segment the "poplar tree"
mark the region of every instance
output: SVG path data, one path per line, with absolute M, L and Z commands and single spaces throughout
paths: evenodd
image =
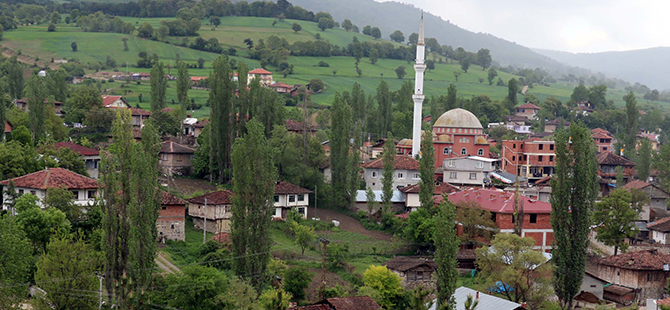
M 164 71 L 164 67 L 163 63 L 159 62 L 154 65 L 150 72 L 151 92 L 151 111 L 154 112 L 158 111 L 164 108 L 166 104 L 165 100 L 167 85 L 167 78 Z
M 457 269 L 457 263 L 456 259 L 460 243 L 460 241 L 456 235 L 455 212 L 455 206 L 444 197 L 443 201 L 440 205 L 435 219 L 436 223 L 432 237 L 436 248 L 434 258 L 437 265 L 437 282 L 436 286 L 437 292 L 437 309 L 443 310 L 450 309 L 456 309 L 455 301 L 453 297 L 459 276 Z
M 636 168 L 639 179 L 646 182 L 649 177 L 650 173 L 651 166 L 652 150 L 651 142 L 647 139 L 643 139 L 640 147 L 637 165 Z
M 178 101 L 180 102 L 181 110 L 181 118 L 184 118 L 189 107 L 190 103 L 188 96 L 188 90 L 190 89 L 191 83 L 190 76 L 187 65 L 182 61 L 177 61 L 177 71 L 178 69 L 176 84 Z
M 209 78 L 210 88 L 209 98 L 211 115 L 210 152 L 210 172 L 212 177 L 216 176 L 219 182 L 223 182 L 229 173 L 232 133 L 232 97 L 234 93 L 234 89 L 232 77 L 232 72 L 229 65 L 227 56 L 223 55 L 215 60 L 213 66 L 214 69 Z
M 626 121 L 624 145 L 624 152 L 627 157 L 635 162 L 635 147 L 638 128 L 639 111 L 637 105 L 636 98 L 633 91 L 631 91 L 623 97 L 626 104 Z
M 157 159 L 159 148 L 158 134 L 151 124 L 147 124 L 142 131 L 142 142 L 136 143 L 133 137 L 132 119 L 129 111 L 119 111 L 112 132 L 113 141 L 107 152 L 103 153 L 100 184 L 104 189 L 103 220 L 105 259 L 105 283 L 109 304 L 115 303 L 122 309 L 130 308 L 132 304 L 141 304 L 145 298 L 144 293 L 148 287 L 154 270 L 155 246 L 157 238 L 156 223 L 160 201 L 160 194 L 157 189 Z
M 0 135 L 0 142 L 4 141 L 5 133 L 4 135 L 4 129 L 5 123 L 7 119 L 6 116 L 6 108 L 11 102 L 10 98 L 5 94 L 4 95 L 0 95 L 0 127 L 4 128 L 2 134 L 1 132 Z
M 451 83 L 448 89 L 447 97 L 444 103 L 445 104 L 444 111 L 448 111 L 452 109 L 456 108 L 457 102 L 457 89 L 455 85 Z M 439 118 L 439 115 L 435 117 Z
M 23 74 L 23 69 L 21 65 L 17 60 L 16 56 L 13 56 L 10 60 L 10 64 L 7 68 L 8 72 L 7 71 L 9 91 L 12 99 L 19 99 L 23 97 L 25 82 Z
M 574 297 L 579 291 L 584 274 L 587 252 L 589 227 L 591 223 L 591 215 L 598 192 L 597 175 L 596 150 L 590 130 L 580 123 L 573 123 L 568 131 L 561 129 L 555 135 L 556 171 L 551 181 L 552 191 L 550 201 L 552 206 L 551 223 L 554 230 L 555 242 L 553 253 L 553 259 L 555 266 L 553 277 L 554 290 L 559 299 L 563 309 L 571 309 Z
M 363 134 L 364 134 L 366 115 L 366 99 L 364 91 L 362 89 L 360 84 L 354 83 L 351 93 L 351 105 L 354 124 L 360 127 L 362 129 L 354 132 L 360 133 L 361 138 L 364 139 Z
M 340 93 L 336 93 L 334 101 L 332 105 L 332 124 L 330 140 L 331 149 L 332 185 L 333 195 L 332 195 L 334 205 L 341 208 L 347 207 L 350 199 L 348 192 L 349 167 L 350 163 L 349 158 L 351 130 L 351 109 L 344 101 Z
M 381 117 L 380 121 L 381 121 L 379 128 L 381 132 L 378 133 L 383 134 L 391 130 L 392 112 L 392 103 L 388 85 L 383 79 L 377 89 L 377 97 L 378 107 Z
M 237 86 L 238 94 L 236 102 L 237 107 L 237 111 L 239 114 L 237 125 L 237 136 L 241 136 L 245 133 L 246 129 L 246 122 L 253 117 L 250 110 L 252 106 L 251 100 L 251 96 L 249 90 L 247 89 L 248 75 L 249 70 L 245 62 L 241 61 L 238 64 L 238 84 Z
M 277 176 L 275 167 L 272 160 L 273 152 L 265 136 L 263 125 L 253 118 L 247 125 L 247 135 L 236 140 L 233 149 L 233 195 L 231 226 L 231 236 L 235 257 L 234 268 L 238 276 L 248 279 L 257 290 L 261 291 L 266 275 L 266 268 L 270 258 L 270 250 L 272 243 L 270 232 L 271 217 L 274 212 L 273 200 L 275 181 Z
M 28 80 L 27 87 L 27 106 L 28 104 L 29 125 L 31 130 L 33 141 L 37 142 L 45 137 L 46 132 L 47 108 L 47 102 L 46 101 L 48 96 L 47 92 L 48 90 L 46 78 L 34 75 Z
M 384 212 L 388 212 L 391 206 L 391 199 L 393 195 L 393 179 L 395 167 L 395 162 L 396 152 L 395 147 L 394 138 L 391 132 L 387 132 L 387 139 L 383 147 L 382 158 L 383 169 L 382 174 L 382 204 Z
M 434 203 L 433 200 L 433 194 L 435 187 L 435 183 L 433 177 L 435 173 L 435 168 L 434 163 L 435 159 L 434 154 L 434 150 L 431 131 L 424 131 L 421 143 L 421 156 L 419 160 L 420 171 L 420 178 L 421 178 L 419 195 L 421 207 L 426 208 L 432 208 Z
M 444 106 L 440 100 L 438 100 L 434 97 L 431 97 L 429 101 L 430 105 L 431 125 L 433 125 L 438 118 L 445 112 L 444 107 Z

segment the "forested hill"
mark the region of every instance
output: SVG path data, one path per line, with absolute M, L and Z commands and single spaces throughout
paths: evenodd
M 557 70 L 561 71 L 565 69 L 563 65 L 547 56 L 541 55 L 528 48 L 488 34 L 471 32 L 429 13 L 424 13 L 426 37 L 435 37 L 441 44 L 456 47 L 462 47 L 468 51 L 475 52 L 481 48 L 489 49 L 495 60 L 502 65 L 512 65 L 516 67 L 542 68 L 552 71 Z M 328 12 L 339 22 L 345 19 L 349 19 L 361 29 L 366 25 L 376 26 L 380 28 L 383 38 L 388 38 L 393 31 L 400 30 L 407 36 L 414 32 L 418 32 L 419 24 L 420 9 L 411 5 L 394 2 L 385 2 L 381 3 L 370 0 L 291 0 L 293 4 L 315 12 L 321 11 Z
M 580 67 L 631 81 L 636 81 L 647 85 L 652 88 L 657 88 L 663 90 L 670 89 L 670 76 L 668 73 L 670 70 L 670 47 L 657 47 L 654 48 L 617 52 L 585 53 L 574 53 L 537 49 L 533 49 L 537 52 L 543 54 L 567 65 Z

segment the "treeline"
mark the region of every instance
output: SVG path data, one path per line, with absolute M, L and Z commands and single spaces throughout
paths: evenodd
M 135 28 L 131 23 L 125 22 L 118 17 L 110 16 L 99 11 L 93 14 L 81 16 L 77 14 L 69 15 L 70 21 L 75 20 L 77 26 L 81 27 L 82 30 L 86 32 L 108 32 L 130 34 L 134 32 Z

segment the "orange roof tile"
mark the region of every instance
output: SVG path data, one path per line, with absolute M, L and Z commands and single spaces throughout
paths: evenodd
M 98 184 L 96 180 L 76 173 L 66 169 L 60 168 L 48 168 L 43 170 L 32 173 L 19 177 L 11 179 L 16 187 L 39 189 L 58 188 L 63 187 L 69 189 L 98 189 Z M 5 180 L 0 182 L 0 185 L 8 185 L 10 180 Z

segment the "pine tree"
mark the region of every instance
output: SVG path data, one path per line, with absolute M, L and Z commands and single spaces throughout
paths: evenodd
M 167 78 L 164 71 L 164 65 L 159 62 L 153 66 L 150 73 L 151 77 L 151 111 L 155 112 L 165 108 L 166 104 L 165 98 L 166 94 L 167 84 Z
M 36 143 L 46 136 L 47 105 L 47 92 L 48 90 L 46 78 L 35 75 L 28 80 L 26 93 L 28 100 L 27 104 L 28 106 L 29 123 L 33 140 Z
M 210 154 L 211 175 L 217 177 L 219 182 L 224 182 L 229 173 L 232 136 L 233 116 L 231 112 L 232 108 L 232 97 L 234 90 L 232 75 L 227 56 L 223 55 L 215 60 L 213 65 L 214 69 L 209 78 L 210 88 L 209 98 L 211 115 Z
M 435 219 L 436 223 L 433 235 L 433 241 L 436 247 L 435 256 L 435 261 L 437 265 L 437 309 L 456 309 L 455 301 L 453 297 L 459 276 L 457 269 L 457 263 L 456 258 L 458 251 L 460 241 L 456 235 L 455 216 L 455 206 L 445 198 L 440 205 Z
M 379 113 L 381 117 L 379 129 L 380 129 L 379 134 L 384 134 L 391 130 L 392 112 L 392 103 L 388 85 L 383 79 L 377 89 L 377 98 Z
M 649 178 L 651 166 L 652 151 L 651 142 L 647 139 L 643 139 L 640 147 L 637 165 L 636 170 L 637 170 L 638 178 L 643 181 L 645 181 Z
M 571 309 L 573 297 L 578 293 L 584 274 L 588 244 L 588 236 L 594 202 L 598 192 L 597 185 L 597 168 L 594 143 L 590 132 L 582 123 L 570 125 L 569 131 L 559 130 L 555 135 L 556 171 L 551 181 L 552 194 L 550 200 L 552 206 L 551 221 L 555 237 L 555 245 L 553 253 L 553 260 L 555 264 L 555 270 L 553 274 L 554 289 L 564 309 Z
M 272 199 L 276 177 L 276 171 L 272 158 L 272 150 L 265 136 L 263 125 L 253 118 L 247 125 L 248 134 L 244 137 L 236 140 L 233 149 L 233 190 L 235 194 L 233 198 L 231 225 L 231 238 L 233 242 L 233 250 L 236 258 L 234 264 L 236 273 L 241 277 L 249 279 L 256 289 L 260 291 L 264 283 L 267 264 L 270 258 L 269 252 L 272 242 L 270 235 L 271 216 L 274 210 Z
M 393 195 L 393 181 L 395 166 L 395 162 L 396 152 L 395 147 L 394 138 L 391 132 L 387 132 L 387 139 L 383 147 L 382 158 L 383 167 L 382 176 L 382 206 L 384 212 L 389 212 L 391 205 L 391 199 Z
M 190 76 L 188 68 L 184 62 L 178 60 L 177 65 L 178 73 L 176 82 L 177 86 L 177 97 L 181 107 L 181 118 L 184 118 L 189 107 L 190 103 L 188 96 L 188 90 L 190 89 L 191 83 Z
M 424 131 L 421 144 L 421 156 L 419 160 L 420 170 L 420 177 L 421 177 L 419 197 L 422 208 L 432 208 L 434 203 L 433 200 L 433 195 L 435 184 L 433 177 L 435 173 L 434 159 L 434 150 L 431 131 Z

